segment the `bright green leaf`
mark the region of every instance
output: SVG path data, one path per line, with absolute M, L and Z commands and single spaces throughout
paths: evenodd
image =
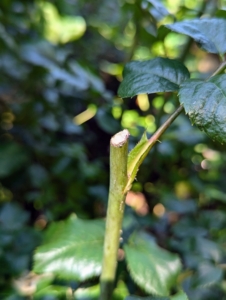
M 132 97 L 139 94 L 162 92 L 170 92 L 179 90 L 179 85 L 185 80 L 189 78 L 189 73 L 187 69 L 183 64 L 178 61 L 165 58 L 156 58 L 152 60 L 142 61 L 133 61 L 127 64 L 125 67 L 123 74 L 124 79 L 120 85 L 118 92 L 119 96 L 123 98 Z
M 181 269 L 181 264 L 179 259 L 177 255 L 171 253 L 159 247 L 146 233 L 139 232 L 132 235 L 130 239 L 128 244 L 125 245 L 125 249 L 128 268 L 131 275 L 135 282 L 142 288 L 147 292 L 160 296 L 165 296 L 169 295 L 170 289 L 176 282 L 177 277 Z
M 43 13 L 46 19 L 44 32 L 46 39 L 54 43 L 66 43 L 77 39 L 81 37 L 84 33 L 86 29 L 86 23 L 84 19 L 80 16 L 63 16 L 59 15 L 57 10 L 55 6 L 48 2 L 44 2 L 40 5 L 40 9 L 44 12 Z
M 119 280 L 115 289 L 114 288 L 113 296 L 113 300 L 123 300 L 125 299 L 127 295 L 129 295 L 128 287 L 124 281 L 120 280 Z
M 127 183 L 125 190 L 125 191 L 129 190 L 135 178 L 140 166 L 147 155 L 152 145 L 153 144 L 150 144 L 148 138 L 147 140 L 146 131 L 142 136 L 139 142 L 130 152 L 128 156 L 127 171 L 128 180 Z
M 77 219 L 74 214 L 67 220 L 51 224 L 46 233 L 45 239 L 42 245 L 37 250 L 34 257 L 34 271 L 38 273 L 52 273 L 60 278 L 78 280 L 82 281 L 92 277 L 100 275 L 101 269 L 104 234 L 104 221 L 100 220 L 92 220 L 92 221 Z
M 226 36 L 226 19 L 209 18 L 204 19 L 198 19 L 186 21 L 178 22 L 168 25 L 164 25 L 173 31 L 187 35 L 194 39 L 201 48 L 206 51 L 211 53 L 215 53 L 222 54 L 226 53 L 226 42 L 225 44 Z
M 53 274 L 44 274 L 41 276 L 37 275 L 36 278 L 36 287 L 35 296 L 39 294 L 39 292 L 42 293 L 42 291 L 46 289 L 47 287 L 51 286 L 54 279 L 54 278 Z
M 179 97 L 180 103 L 184 105 L 185 110 L 189 117 L 192 123 L 198 126 L 200 130 L 204 130 L 213 140 L 216 140 L 222 143 L 226 142 L 226 78 L 226 74 L 222 75 L 218 75 L 211 78 L 207 81 L 192 79 L 187 81 L 182 84 L 179 93 Z

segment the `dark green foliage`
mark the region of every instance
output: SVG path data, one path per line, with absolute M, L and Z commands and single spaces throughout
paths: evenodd
M 166 27 L 176 32 L 180 33 L 185 34 L 193 38 L 202 49 L 206 51 L 211 53 L 215 53 L 223 55 L 226 51 L 226 47 L 224 41 L 226 38 L 226 20 L 222 19 L 210 18 L 205 18 L 201 19 L 193 20 L 178 22 L 170 25 L 166 25 Z
M 119 96 L 123 98 L 132 97 L 139 94 L 149 93 L 166 92 L 178 91 L 180 84 L 185 80 L 189 78 L 189 73 L 187 69 L 183 64 L 178 61 L 174 60 L 170 60 L 165 58 L 158 58 L 148 61 L 136 61 L 128 63 L 125 68 L 123 74 L 123 81 L 118 91 Z
M 149 137 L 182 102 L 187 115 L 183 114 L 177 118 L 141 165 L 137 166 L 132 190 L 144 194 L 148 211 L 138 201 L 126 210 L 121 248 L 126 257 L 118 266 L 114 299 L 176 300 L 195 300 L 225 299 L 225 278 L 226 200 L 225 177 L 226 167 L 225 144 L 225 109 L 225 73 L 204 81 L 217 69 L 225 52 L 225 9 L 216 1 L 179 1 L 178 6 L 172 1 L 141 0 L 137 1 L 80 0 L 76 1 L 2 1 L 0 5 L 1 24 L 0 29 L 0 213 L 0 299 L 9 300 L 51 300 L 70 299 L 72 293 L 76 299 L 98 299 L 101 256 L 103 237 L 103 222 L 96 219 L 105 217 L 107 202 L 109 175 L 108 163 L 110 136 L 125 127 L 131 132 L 130 141 L 130 150 L 136 145 L 146 129 Z M 156 282 L 147 281 L 147 277 L 152 277 L 153 268 L 164 265 L 164 274 L 169 275 L 168 262 L 172 260 L 175 267 L 172 278 L 158 284 L 161 271 L 155 276 Z M 56 28 L 71 18 L 77 23 L 66 42 L 63 33 L 70 33 L 67 22 L 67 30 Z M 138 93 L 149 93 L 145 109 L 135 97 Z M 67 259 L 58 256 L 58 261 L 47 255 L 52 248 L 60 250 Z M 78 122 L 78 115 L 86 111 L 93 116 L 87 121 Z M 116 97 L 124 66 L 123 79 L 119 91 L 119 96 L 129 98 L 123 100 Z M 45 274 L 51 262 L 58 262 L 50 274 Z M 164 214 L 154 214 L 160 203 L 164 209 Z M 31 273 L 33 264 L 40 274 Z M 68 218 L 73 212 L 77 215 L 78 219 Z M 162 256 L 166 258 L 161 265 L 158 259 Z M 150 254 L 151 250 L 156 256 L 154 262 Z M 72 251 L 68 250 L 67 243 L 72 244 Z M 84 276 L 84 266 L 90 266 Z M 83 266 L 75 271 L 78 262 Z M 55 20 L 49 15 L 55 11 Z M 195 43 L 205 51 L 198 49 Z M 206 131 L 206 135 L 197 128 Z
M 195 80 L 190 80 L 183 83 L 180 88 L 179 95 L 180 103 L 183 104 L 186 112 L 189 116 L 193 124 L 197 125 L 200 129 L 205 131 L 213 140 L 216 140 L 222 143 L 226 143 L 226 97 L 225 93 L 226 83 L 226 75 L 219 75 L 211 78 L 207 81 Z
M 28 226 L 27 222 L 29 218 L 29 214 L 25 211 L 15 204 L 8 203 L 3 206 L 0 212 L 0 225 L 1 223 L 0 232 L 0 264 L 1 290 L 0 294 L 2 299 L 2 297 L 11 294 L 12 291 L 8 285 L 8 279 L 13 275 L 16 279 L 25 270 L 31 268 L 31 254 L 41 241 L 41 237 L 40 233 L 33 228 Z

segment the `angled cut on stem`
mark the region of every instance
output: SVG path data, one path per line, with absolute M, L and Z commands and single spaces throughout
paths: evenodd
M 103 258 L 101 280 L 100 278 L 101 285 L 101 289 L 100 300 L 110 300 L 111 298 L 114 286 L 115 276 L 117 265 L 117 259 L 122 221 L 124 212 L 125 200 L 125 195 L 124 190 L 127 180 L 127 166 L 128 144 L 129 132 L 125 129 L 112 137 L 110 143 L 110 183 L 108 205 L 106 223 L 106 227 Z
M 131 168 L 128 158 L 128 142 L 129 134 L 128 130 L 121 131 L 111 138 L 110 145 L 110 183 L 108 205 L 106 221 L 106 226 L 103 257 L 102 268 L 102 272 L 100 280 L 101 293 L 100 294 L 100 300 L 110 300 L 112 296 L 114 286 L 116 269 L 117 267 L 117 259 L 121 229 L 124 212 L 125 200 L 126 194 L 129 190 L 139 168 L 142 162 L 150 150 L 160 137 L 175 119 L 182 112 L 183 108 L 181 105 L 169 118 L 156 132 L 150 139 L 146 141 L 138 151 L 134 158 L 134 162 Z M 133 176 L 129 175 L 132 167 Z

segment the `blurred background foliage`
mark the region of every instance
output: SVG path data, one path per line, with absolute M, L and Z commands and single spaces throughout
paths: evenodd
M 160 25 L 179 20 L 191 19 L 202 16 L 214 16 L 225 17 L 226 1 L 166 0 L 125 0 L 111 1 L 71 0 L 33 1 L 1 0 L 0 9 L 0 220 L 0 298 L 9 300 L 28 299 L 34 291 L 31 277 L 32 252 L 41 242 L 44 229 L 51 221 L 64 219 L 73 212 L 84 220 L 105 217 L 107 201 L 109 176 L 108 171 L 109 141 L 111 136 L 124 127 L 131 132 L 130 147 L 135 145 L 145 129 L 151 135 L 156 129 L 179 104 L 175 94 L 140 95 L 136 98 L 123 100 L 117 97 L 117 90 L 122 77 L 123 66 L 126 62 L 136 59 L 149 59 L 159 56 L 179 59 L 184 62 L 194 78 L 207 77 L 218 67 L 219 59 L 216 55 L 204 53 L 188 37 L 171 32 Z M 146 230 L 154 235 L 160 245 L 170 251 L 179 253 L 184 267 L 180 283 L 191 300 L 226 299 L 225 265 L 226 261 L 226 188 L 225 184 L 226 164 L 225 146 L 213 142 L 191 125 L 187 117 L 182 114 L 167 131 L 162 142 L 155 146 L 142 166 L 127 200 L 125 226 L 140 227 L 145 225 Z M 125 276 L 124 280 L 130 293 L 146 295 Z M 54 294 L 43 295 L 37 299 L 66 299 L 60 290 Z M 75 299 L 87 299 L 78 292 Z

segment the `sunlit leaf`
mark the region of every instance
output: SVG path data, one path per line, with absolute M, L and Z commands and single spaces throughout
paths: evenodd
M 179 90 L 179 85 L 184 81 L 189 78 L 189 73 L 187 69 L 183 64 L 178 61 L 165 58 L 156 58 L 152 60 L 142 61 L 132 61 L 126 65 L 123 74 L 124 78 L 119 88 L 118 92 L 119 96 L 123 98 L 132 97 L 139 94 L 151 93 L 162 92 L 171 92 Z
M 54 43 L 66 43 L 77 39 L 81 37 L 84 33 L 86 29 L 86 23 L 84 19 L 80 16 L 63 16 L 59 15 L 57 10 L 55 6 L 48 2 L 44 2 L 40 5 L 40 9 L 44 12 L 43 13 L 46 19 L 45 26 L 45 31 L 44 31 L 46 39 Z
M 137 284 L 147 292 L 156 295 L 161 296 L 165 296 L 169 295 L 170 289 L 176 282 L 176 280 L 181 268 L 181 264 L 179 259 L 177 255 L 171 253 L 161 248 L 145 233 L 138 232 L 132 235 L 130 239 L 128 244 L 125 245 L 125 249 L 128 269 L 132 277 Z
M 186 21 L 178 22 L 168 25 L 164 25 L 173 31 L 180 33 L 185 34 L 193 38 L 202 49 L 208 52 L 213 53 L 217 53 L 222 54 L 226 53 L 226 42 L 225 44 L 226 36 L 226 19 L 208 18 L 203 19 L 198 19 Z
M 184 105 L 185 110 L 189 117 L 192 123 L 199 127 L 200 130 L 204 130 L 213 140 L 216 140 L 222 143 L 226 143 L 226 96 L 225 92 L 226 86 L 226 74 L 222 75 L 218 75 L 211 78 L 207 81 L 192 79 L 187 81 L 182 84 L 179 93 L 179 97 L 180 103 Z
M 104 233 L 104 221 L 100 220 L 96 220 L 90 221 L 78 219 L 73 215 L 67 220 L 52 224 L 47 231 L 45 239 L 42 245 L 37 250 L 34 257 L 34 271 L 38 273 L 52 273 L 63 279 L 83 280 L 100 275 L 101 269 L 102 256 Z

